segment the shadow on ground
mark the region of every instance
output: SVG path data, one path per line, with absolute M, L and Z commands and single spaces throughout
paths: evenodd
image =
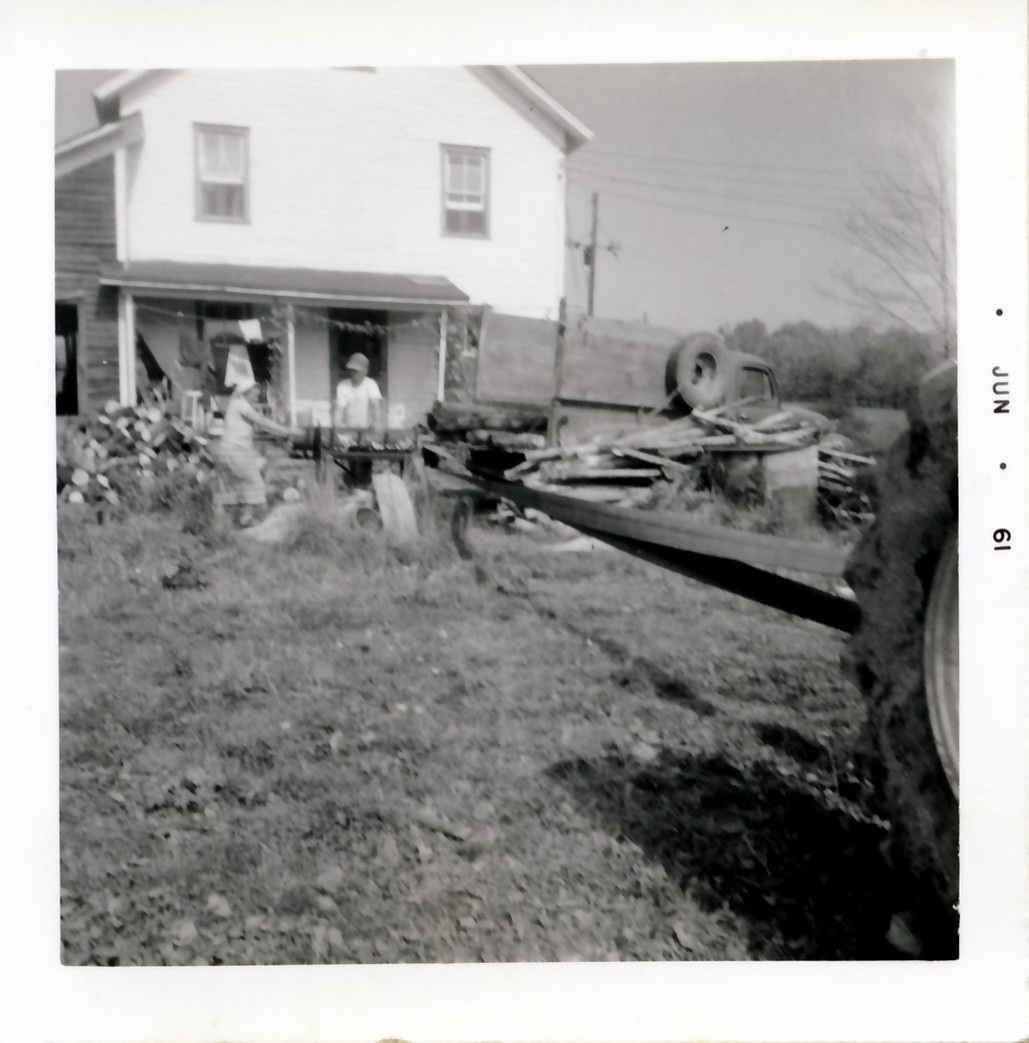
M 646 765 L 614 755 L 592 763 L 581 759 L 557 762 L 548 771 L 613 834 L 630 840 L 663 865 L 672 878 L 703 907 L 713 911 L 727 906 L 749 926 L 748 947 L 754 959 L 896 959 L 896 953 L 883 941 L 891 914 L 888 871 L 880 851 L 883 830 L 802 772 L 795 776 L 763 763 L 742 770 L 719 756 L 676 756 L 665 750 L 658 759 Z

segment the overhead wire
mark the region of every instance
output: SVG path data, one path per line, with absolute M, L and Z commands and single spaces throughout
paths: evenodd
M 786 181 L 770 179 L 766 176 L 757 176 L 686 170 L 675 167 L 661 167 L 651 164 L 627 166 L 612 165 L 600 160 L 582 160 L 569 170 L 575 175 L 646 179 L 657 177 L 674 177 L 678 185 L 685 187 L 696 186 L 703 188 L 715 187 L 770 192 L 780 195 L 786 193 L 808 201 L 814 198 L 824 202 L 839 200 L 853 201 L 857 196 L 866 194 L 869 190 L 867 183 L 852 180 L 821 183 L 793 179 Z
M 640 179 L 624 178 L 615 175 L 596 173 L 591 176 L 620 184 L 650 188 L 657 190 L 672 191 L 682 195 L 712 198 L 723 198 L 732 201 L 769 203 L 775 205 L 787 206 L 826 213 L 838 214 L 842 212 L 840 207 L 825 206 L 815 203 L 763 196 L 759 196 L 692 188 L 685 186 L 680 183 L 658 182 Z
M 729 220 L 813 229 L 825 232 L 832 231 L 826 223 L 821 223 L 759 217 L 689 205 L 673 201 L 648 198 L 636 194 L 605 188 L 604 194 L 640 203 L 674 210 L 704 214 L 724 220 Z
M 720 168 L 735 168 L 787 173 L 807 173 L 833 175 L 847 174 L 855 172 L 864 173 L 884 172 L 879 168 L 858 168 L 826 167 L 810 167 L 785 164 L 766 164 L 735 161 L 724 161 L 687 158 L 680 156 L 664 156 L 595 148 L 588 145 L 590 156 L 609 156 L 619 158 L 680 163 L 686 165 L 691 165 Z

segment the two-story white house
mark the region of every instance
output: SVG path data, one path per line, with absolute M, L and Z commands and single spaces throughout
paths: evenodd
M 347 356 L 358 349 L 368 355 L 397 427 L 417 423 L 446 389 L 448 353 L 460 355 L 467 309 L 483 305 L 526 316 L 555 318 L 563 292 L 565 244 L 565 155 L 589 139 L 590 131 L 518 67 L 127 71 L 101 86 L 94 95 L 101 126 L 56 148 L 57 330 L 76 349 L 77 409 L 97 408 L 109 397 L 135 402 L 139 351 L 181 390 L 193 386 L 195 364 L 204 349 L 246 339 L 256 374 L 271 379 L 282 406 L 300 423 L 323 417 Z

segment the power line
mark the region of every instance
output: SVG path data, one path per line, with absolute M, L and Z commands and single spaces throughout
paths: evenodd
M 726 199 L 740 201 L 762 202 L 840 215 L 841 211 L 840 207 L 832 207 L 811 203 L 768 197 L 690 188 L 677 184 L 619 177 L 615 175 L 599 174 L 592 175 L 620 184 L 674 191 L 684 195 Z
M 629 153 L 620 151 L 599 149 L 590 147 L 589 156 L 608 156 L 653 161 L 670 162 L 708 167 L 749 169 L 781 172 L 786 173 L 795 172 L 834 175 L 845 175 L 857 172 L 864 173 L 883 172 L 878 168 L 870 168 L 808 167 L 779 164 L 775 165 L 743 162 L 693 159 L 680 156 L 663 156 L 642 154 L 638 152 Z
M 626 161 L 611 162 L 603 160 L 573 159 L 569 169 L 573 172 L 589 174 L 606 173 L 615 176 L 643 175 L 647 174 L 676 176 L 684 182 L 698 182 L 702 184 L 737 184 L 745 188 L 788 190 L 822 195 L 852 198 L 855 192 L 868 190 L 864 184 L 855 184 L 851 178 L 846 184 L 838 180 L 827 182 L 818 182 L 793 178 L 788 181 L 773 180 L 767 176 L 686 170 L 675 166 L 656 166 L 652 163 L 633 163 Z
M 827 225 L 821 223 L 763 218 L 681 204 L 669 201 L 650 199 L 641 196 L 605 188 L 605 194 L 640 203 L 674 210 L 704 214 L 722 219 L 782 226 L 814 229 L 825 232 L 832 231 Z

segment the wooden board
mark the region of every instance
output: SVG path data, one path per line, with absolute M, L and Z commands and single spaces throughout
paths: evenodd
M 553 395 L 554 362 L 557 344 L 558 326 L 556 322 L 490 312 L 485 316 L 479 344 L 476 398 L 483 402 L 549 403 Z
M 611 404 L 641 408 L 660 408 L 666 400 L 665 371 L 669 355 L 683 340 L 680 332 L 637 322 L 592 318 L 570 324 L 566 329 L 560 398 L 586 403 Z M 554 394 L 554 371 L 559 327 L 556 322 L 490 312 L 484 321 L 479 351 L 476 397 L 481 401 L 549 404 Z
M 569 326 L 566 332 L 564 371 L 561 392 L 563 398 L 592 402 L 612 402 L 644 408 L 658 408 L 666 401 L 665 372 L 670 353 L 682 342 L 683 335 L 679 332 L 636 322 L 592 318 Z
M 406 484 L 400 476 L 387 472 L 372 475 L 372 483 L 386 536 L 391 542 L 402 545 L 414 542 L 418 537 L 417 523 L 414 510 Z

